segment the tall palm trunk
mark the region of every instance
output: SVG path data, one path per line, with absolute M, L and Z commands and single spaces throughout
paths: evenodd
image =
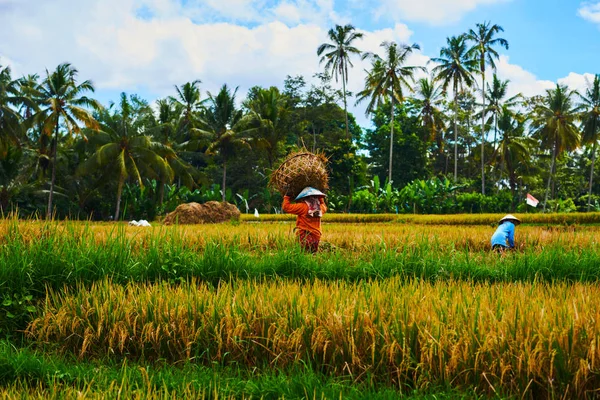
M 493 148 L 495 152 L 497 141 L 498 129 L 497 114 L 494 114 L 494 133 Z
M 482 110 L 481 133 L 481 167 L 482 189 L 482 194 L 485 195 L 485 163 L 484 159 L 485 143 L 485 108 L 486 104 L 485 100 L 485 69 L 482 69 L 482 99 L 483 103 Z
M 494 118 L 494 132 L 493 153 L 494 158 L 493 156 L 492 162 L 496 162 L 498 149 L 503 145 L 504 140 L 500 140 L 500 144 L 496 147 L 497 135 L 498 128 L 497 119 L 497 115 L 495 115 Z M 498 184 L 497 188 L 496 193 L 498 193 L 500 189 L 500 185 L 499 184 L 502 179 L 502 175 L 504 160 L 504 156 L 502 156 L 501 159 L 500 168 L 498 172 L 498 178 L 497 180 Z M 506 134 L 506 131 L 503 136 L 503 139 Z
M 125 180 L 123 176 L 119 179 L 117 194 L 117 197 L 115 214 L 114 221 L 118 221 L 119 220 L 120 212 L 120 206 L 122 194 L 123 189 Z
M 59 128 L 59 118 L 57 115 L 57 120 L 56 124 L 55 135 L 53 146 L 52 165 L 52 170 L 51 183 L 49 195 L 48 202 L 47 214 L 46 219 L 51 220 L 52 216 L 53 196 L 55 180 L 56 172 L 57 148 Z
M 224 158 L 223 164 L 223 168 L 222 187 L 222 202 L 225 202 L 226 200 L 226 194 L 225 196 L 226 190 L 226 178 L 227 164 L 227 160 L 228 159 Z
M 158 184 L 159 184 L 159 205 L 162 206 L 164 202 L 164 189 L 165 185 L 163 181 L 161 179 Z
M 389 164 L 388 178 L 388 182 L 391 183 L 392 181 L 392 158 L 393 154 L 394 132 L 394 98 L 392 94 L 391 99 L 391 123 L 390 128 L 391 126 L 390 143 Z
M 343 94 L 344 104 L 345 119 L 346 137 L 348 139 L 350 139 L 349 127 L 348 118 L 347 108 L 346 89 L 346 81 L 344 71 L 342 71 Z
M 511 211 L 515 211 L 515 206 L 516 186 L 516 180 L 517 180 L 516 176 L 515 171 L 510 160 L 507 160 L 507 168 L 509 171 L 509 181 L 511 192 Z
M 445 158 L 445 162 L 444 175 L 447 175 L 448 171 L 449 157 L 448 153 L 446 153 Z
M 465 135 L 466 138 L 470 137 L 471 129 L 471 122 L 470 115 L 471 114 L 467 113 L 467 129 Z M 471 148 L 470 143 L 465 142 L 465 146 L 467 154 L 467 158 L 471 157 L 472 153 L 472 149 Z M 470 178 L 470 174 L 467 170 L 464 175 L 467 175 L 467 178 Z
M 548 178 L 547 188 L 546 190 L 544 204 L 543 209 L 544 213 L 546 210 L 546 206 L 550 189 L 550 184 L 554 174 L 555 163 L 556 159 L 557 144 L 556 143 L 554 144 L 552 162 L 551 167 L 550 174 Z
M 355 176 L 351 175 L 348 177 L 349 181 L 349 187 L 348 202 L 346 210 L 346 212 L 350 212 L 350 209 L 352 205 L 352 196 L 354 189 L 354 177 Z
M 501 155 L 500 166 L 498 173 L 498 183 L 502 180 L 502 173 L 504 168 L 504 164 L 507 150 L 507 145 L 504 149 L 503 147 L 503 154 Z M 497 193 L 499 193 L 500 189 L 500 185 L 498 184 L 496 192 Z M 508 160 L 507 162 L 507 168 L 508 166 Z
M 592 160 L 590 176 L 589 183 L 588 201 L 587 208 L 588 213 L 590 210 L 591 199 L 593 182 L 594 164 L 595 164 L 596 148 L 597 143 L 598 142 L 594 141 L 592 153 Z
M 438 150 L 434 160 L 435 160 L 433 168 L 433 174 L 436 175 L 436 169 L 439 165 L 439 172 L 441 173 L 443 169 L 442 165 L 443 165 L 444 160 L 443 159 L 444 155 L 443 146 L 443 139 L 440 131 L 440 134 L 436 135 L 436 138 L 435 138 L 437 146 L 438 146 Z
M 3 219 L 5 217 L 4 213 L 7 209 L 9 204 L 10 196 L 9 194 L 6 186 L 3 186 L 1 191 L 0 189 L 0 215 Z
M 458 139 L 457 118 L 457 90 L 455 86 L 454 91 L 454 145 L 454 181 L 457 181 L 457 175 L 458 167 L 457 169 L 458 154 L 458 150 L 457 143 Z

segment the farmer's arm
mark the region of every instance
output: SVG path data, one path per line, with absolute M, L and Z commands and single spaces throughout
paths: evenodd
M 290 214 L 298 215 L 302 215 L 307 213 L 308 211 L 308 207 L 307 205 L 303 203 L 297 204 L 292 204 L 290 201 L 290 197 L 288 196 L 284 196 L 282 206 L 283 211 Z
M 508 235 L 508 243 L 510 248 L 514 248 L 515 247 L 514 240 L 515 227 L 514 224 L 509 224 Z
M 328 209 L 326 205 L 323 197 L 320 197 L 319 199 L 321 212 L 322 214 L 326 213 Z

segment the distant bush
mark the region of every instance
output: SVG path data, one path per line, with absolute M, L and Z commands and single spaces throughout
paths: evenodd
M 505 212 L 511 209 L 512 197 L 509 191 L 503 191 L 496 195 L 486 196 L 480 193 L 461 193 L 456 196 L 456 202 L 454 210 L 455 212 L 476 213 L 488 213 Z

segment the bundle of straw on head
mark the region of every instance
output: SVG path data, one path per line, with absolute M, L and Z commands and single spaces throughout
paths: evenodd
M 272 174 L 270 179 L 269 186 L 275 188 L 283 195 L 287 195 L 294 198 L 306 187 L 310 186 L 323 192 L 326 192 L 328 188 L 328 174 L 326 166 L 328 160 L 324 154 L 315 154 L 303 150 L 295 153 L 291 153 L 283 163 Z

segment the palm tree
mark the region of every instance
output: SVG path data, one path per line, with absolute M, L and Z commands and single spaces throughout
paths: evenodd
M 415 102 L 419 110 L 418 117 L 421 123 L 425 128 L 429 135 L 428 140 L 432 142 L 436 141 L 438 148 L 439 154 L 443 154 L 443 132 L 446 128 L 443 114 L 440 108 L 443 102 L 443 91 L 433 78 L 422 78 L 418 80 L 416 89 L 417 95 Z
M 481 141 L 481 157 L 482 179 L 482 194 L 485 194 L 485 167 L 484 156 L 485 134 L 485 113 L 486 109 L 485 84 L 485 70 L 487 65 L 496 70 L 495 62 L 500 56 L 492 46 L 499 45 L 508 50 L 508 42 L 502 38 L 495 38 L 495 35 L 505 30 L 500 26 L 495 24 L 491 26 L 491 22 L 485 22 L 476 24 L 476 30 L 471 29 L 466 36 L 467 40 L 471 40 L 475 43 L 468 53 L 469 57 L 477 59 L 479 67 L 479 71 L 482 77 L 482 83 L 481 87 L 482 101 L 481 131 L 482 136 Z
M 440 49 L 440 57 L 431 59 L 431 61 L 440 64 L 433 69 L 436 80 L 441 81 L 443 90 L 447 92 L 448 86 L 452 86 L 453 93 L 454 111 L 453 115 L 454 123 L 454 180 L 457 180 L 458 143 L 457 108 L 457 102 L 458 92 L 473 85 L 474 81 L 472 74 L 476 66 L 476 61 L 469 57 L 466 45 L 466 35 L 447 37 L 447 46 Z
M 598 142 L 600 131 L 600 75 L 596 74 L 592 83 L 588 82 L 588 86 L 584 95 L 579 95 L 581 101 L 582 117 L 582 142 L 586 144 L 592 144 L 592 160 L 589 183 L 589 188 L 587 210 L 589 212 L 590 208 L 594 168 L 596 153 L 596 147 Z
M 176 86 L 177 96 L 169 98 L 173 103 L 173 104 L 176 109 L 182 110 L 182 130 L 186 136 L 186 140 L 189 139 L 191 129 L 198 125 L 198 121 L 195 113 L 200 110 L 202 105 L 200 89 L 198 85 L 202 82 L 199 80 L 194 80 L 196 81 L 186 83 L 180 87 Z
M 457 118 L 459 122 L 458 129 L 458 134 L 462 136 L 461 140 L 463 144 L 466 153 L 463 157 L 471 157 L 473 153 L 473 144 L 476 143 L 475 136 L 472 132 L 472 119 L 474 115 L 474 111 L 476 106 L 476 101 L 474 93 L 471 87 L 458 92 L 457 95 L 456 106 Z M 469 176 L 471 175 L 469 170 L 463 171 Z
M 506 169 L 513 199 L 512 206 L 514 210 L 514 202 L 516 191 L 517 176 L 516 172 L 519 166 L 525 166 L 529 164 L 530 156 L 530 149 L 533 144 L 531 138 L 525 137 L 525 127 L 526 119 L 524 115 L 520 113 L 512 111 L 509 105 L 504 104 L 498 116 L 497 126 L 502 134 L 498 145 L 497 154 L 500 159 L 500 171 Z
M 363 37 L 363 34 L 355 32 L 355 27 L 349 24 L 344 26 L 336 25 L 334 29 L 329 29 L 328 36 L 332 43 L 324 43 L 319 46 L 317 50 L 317 55 L 321 56 L 320 63 L 326 62 L 325 69 L 331 71 L 337 82 L 339 74 L 341 76 L 343 91 L 343 96 L 345 116 L 345 126 L 347 138 L 350 139 L 349 127 L 347 110 L 346 87 L 348 80 L 348 68 L 354 66 L 350 60 L 351 54 L 360 55 L 362 52 L 352 45 L 354 41 Z
M 235 99 L 237 88 L 232 92 L 225 83 L 215 97 L 209 92 L 209 105 L 206 110 L 204 116 L 204 121 L 205 129 L 199 132 L 210 140 L 210 144 L 205 152 L 208 154 L 218 154 L 221 158 L 223 164 L 222 187 L 222 201 L 224 202 L 226 198 L 226 186 L 227 164 L 229 159 L 234 156 L 238 148 L 242 146 L 250 147 L 247 140 L 243 135 L 240 122 L 243 116 L 242 111 L 236 108 Z
M 95 100 L 83 95 L 84 92 L 94 92 L 94 87 L 91 81 L 87 80 L 77 85 L 76 80 L 78 71 L 67 62 L 59 65 L 55 71 L 51 73 L 46 70 L 46 77 L 35 95 L 41 109 L 32 118 L 42 126 L 43 134 L 51 137 L 54 130 L 54 139 L 52 143 L 52 175 L 48 200 L 47 219 L 51 218 L 56 171 L 57 147 L 61 120 L 69 133 L 82 133 L 78 122 L 82 123 L 87 127 L 93 129 L 98 128 L 98 124 L 90 112 L 84 106 L 97 110 L 103 107 Z
M 272 169 L 278 153 L 279 145 L 285 138 L 287 133 L 285 124 L 287 115 L 289 111 L 285 97 L 279 91 L 275 86 L 268 89 L 260 89 L 256 94 L 255 98 L 246 105 L 250 112 L 245 118 L 251 127 L 245 131 L 250 135 L 254 134 L 257 147 L 262 148 L 266 151 L 269 168 Z
M 404 89 L 412 91 L 411 83 L 414 82 L 414 72 L 417 70 L 424 70 L 424 67 L 408 66 L 405 65 L 409 56 L 416 50 L 421 50 L 418 44 L 407 45 L 384 41 L 381 44 L 384 50 L 384 56 L 383 58 L 376 54 L 372 53 L 367 53 L 363 54 L 363 59 L 368 58 L 372 60 L 372 68 L 365 79 L 365 84 L 364 88 L 358 95 L 357 104 L 369 98 L 366 110 L 367 115 L 375 111 L 375 109 L 385 101 L 391 102 L 390 145 L 389 165 L 388 174 L 388 181 L 392 183 L 392 161 L 394 137 L 394 120 L 395 102 L 402 103 L 404 100 Z
M 171 98 L 157 100 L 158 112 L 158 118 L 154 121 L 154 125 L 148 132 L 151 136 L 153 140 L 159 143 L 163 146 L 164 151 L 157 151 L 167 162 L 171 168 L 180 185 L 182 183 L 190 189 L 196 187 L 201 175 L 199 171 L 180 157 L 181 151 L 189 146 L 189 141 L 182 142 L 184 133 L 182 130 L 186 129 L 193 134 L 197 128 L 190 128 L 184 123 L 180 125 L 179 121 L 182 114 L 183 105 Z M 158 181 L 159 193 L 159 205 L 163 204 L 164 196 L 165 180 Z
M 23 134 L 22 117 L 16 110 L 23 106 L 33 107 L 34 105 L 30 98 L 20 90 L 20 80 L 12 80 L 10 67 L 0 67 L 0 159 L 6 156 L 11 144 L 20 146 Z
M 123 188 L 127 179 L 132 178 L 143 187 L 143 178 L 148 178 L 160 181 L 169 181 L 173 179 L 173 171 L 162 153 L 168 156 L 174 153 L 171 149 L 151 140 L 149 136 L 141 134 L 133 125 L 130 116 L 127 98 L 123 92 L 121 96 L 121 107 L 119 111 L 111 113 L 107 109 L 99 114 L 100 124 L 99 130 L 90 132 L 89 143 L 96 146 L 93 155 L 78 167 L 78 174 L 88 174 L 102 168 L 106 169 L 106 173 L 114 174 L 118 182 L 114 220 L 118 220 L 120 215 L 120 206 Z
M 552 159 L 550 172 L 548 180 L 543 209 L 545 212 L 551 181 L 555 173 L 556 158 L 565 151 L 570 151 L 576 149 L 580 143 L 580 135 L 575 123 L 578 117 L 578 110 L 573 105 L 573 97 L 575 92 L 571 90 L 565 85 L 557 84 L 555 89 L 547 90 L 543 100 L 535 106 L 532 124 L 534 136 L 540 139 L 542 146 L 552 151 Z
M 182 113 L 182 109 L 181 105 L 171 98 L 165 98 L 156 100 L 156 105 L 158 108 L 157 112 L 156 125 L 152 130 L 153 137 L 162 143 L 168 145 L 173 144 L 176 140 L 177 128 L 179 117 Z
M 503 110 L 504 106 L 513 107 L 517 104 L 517 100 L 522 96 L 519 94 L 511 97 L 505 100 L 506 97 L 509 80 L 502 80 L 494 73 L 493 78 L 492 85 L 487 84 L 487 90 L 486 97 L 488 104 L 486 108 L 486 112 L 491 113 L 490 118 L 493 118 L 494 130 L 494 137 L 493 144 L 495 149 L 498 133 L 498 119 Z M 487 125 L 491 123 L 489 119 Z
M 20 78 L 18 82 L 20 92 L 23 99 L 24 99 L 19 110 L 23 118 L 25 131 L 33 126 L 33 114 L 39 110 L 36 100 L 36 94 L 39 93 L 39 89 L 40 83 L 38 74 L 30 74 Z M 39 124 L 35 128 L 38 132 L 42 130 Z M 27 136 L 26 139 L 30 139 Z

